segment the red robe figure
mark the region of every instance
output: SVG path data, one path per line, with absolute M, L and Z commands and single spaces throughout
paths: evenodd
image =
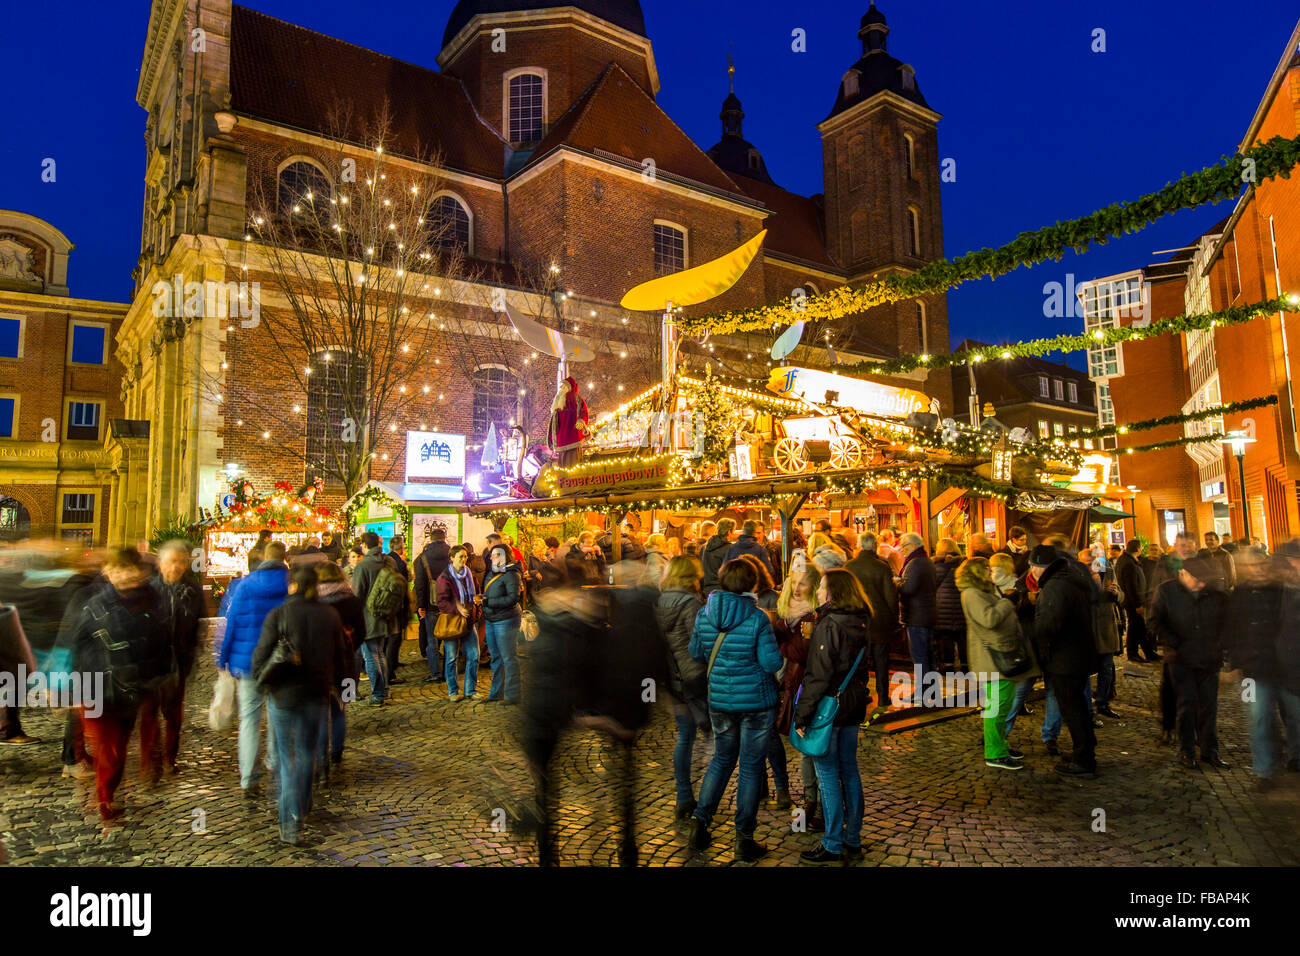
M 587 436 L 589 429 L 588 407 L 578 392 L 578 385 L 573 377 L 566 377 L 553 403 L 547 444 L 558 454 L 560 466 L 567 467 L 579 464 L 581 460 L 581 443 Z

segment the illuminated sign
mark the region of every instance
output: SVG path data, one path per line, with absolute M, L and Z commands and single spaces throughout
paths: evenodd
M 464 481 L 466 462 L 466 436 L 431 432 L 411 431 L 407 433 L 406 479 L 419 478 L 453 479 L 459 482 Z
M 801 399 L 818 404 L 851 408 L 867 414 L 892 418 L 904 418 L 917 411 L 934 411 L 935 402 L 928 396 L 918 391 L 896 387 L 812 369 L 793 367 L 781 367 L 772 370 L 767 385 L 768 390 L 786 398 Z

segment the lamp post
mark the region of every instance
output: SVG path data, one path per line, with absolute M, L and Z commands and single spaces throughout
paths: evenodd
M 1130 512 L 1132 516 L 1133 534 L 1134 539 L 1138 536 L 1136 521 L 1136 513 L 1135 502 L 1136 496 L 1141 490 L 1135 486 L 1131 485 L 1126 487 L 1130 494 Z
M 1244 457 L 1246 445 L 1257 441 L 1244 432 L 1236 431 L 1229 433 L 1221 442 L 1230 448 L 1238 463 L 1239 479 L 1241 490 L 1244 536 L 1247 542 L 1251 542 L 1252 536 L 1248 500 L 1246 490 L 1244 471 Z

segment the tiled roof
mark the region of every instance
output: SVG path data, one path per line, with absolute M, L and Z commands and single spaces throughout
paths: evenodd
M 441 164 L 447 168 L 498 179 L 503 175 L 506 144 L 478 117 L 463 85 L 451 77 L 297 26 L 243 7 L 233 6 L 231 26 L 231 107 L 234 112 L 331 137 L 338 131 L 334 110 L 347 110 L 346 139 L 363 140 L 367 128 L 386 107 L 392 122 L 388 151 L 409 157 L 429 158 L 441 150 Z
M 778 186 L 742 175 L 734 175 L 733 179 L 746 194 L 767 206 L 772 212 L 764 225 L 769 231 L 764 247 L 771 252 L 809 261 L 837 272 L 839 268 L 826 251 L 824 211 L 814 199 L 790 192 Z
M 735 182 L 725 174 L 619 65 L 611 63 L 555 124 L 534 151 L 532 162 L 536 162 L 558 147 L 567 146 L 593 154 L 599 150 L 614 154 L 638 165 L 646 158 L 653 158 L 657 170 L 700 183 L 717 191 L 742 195 Z

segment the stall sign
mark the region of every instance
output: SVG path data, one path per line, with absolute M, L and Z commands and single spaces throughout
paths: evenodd
M 417 431 L 407 431 L 406 472 L 407 479 L 416 478 L 451 479 L 462 482 L 465 476 L 466 454 L 466 439 L 464 435 Z
M 772 370 L 767 385 L 768 390 L 786 398 L 801 399 L 818 404 L 826 404 L 855 409 L 866 414 L 884 417 L 903 418 L 917 411 L 931 411 L 934 403 L 930 397 L 918 391 L 891 386 L 817 370 L 795 367 L 780 367 Z
M 734 447 L 731 453 L 731 474 L 734 479 L 746 480 L 754 478 L 750 446 L 741 444 Z
M 642 459 L 628 458 L 615 459 L 608 462 L 592 461 L 572 469 L 546 468 L 539 476 L 533 492 L 538 496 L 585 495 L 664 487 L 669 484 L 674 472 L 675 455 L 661 455 Z

